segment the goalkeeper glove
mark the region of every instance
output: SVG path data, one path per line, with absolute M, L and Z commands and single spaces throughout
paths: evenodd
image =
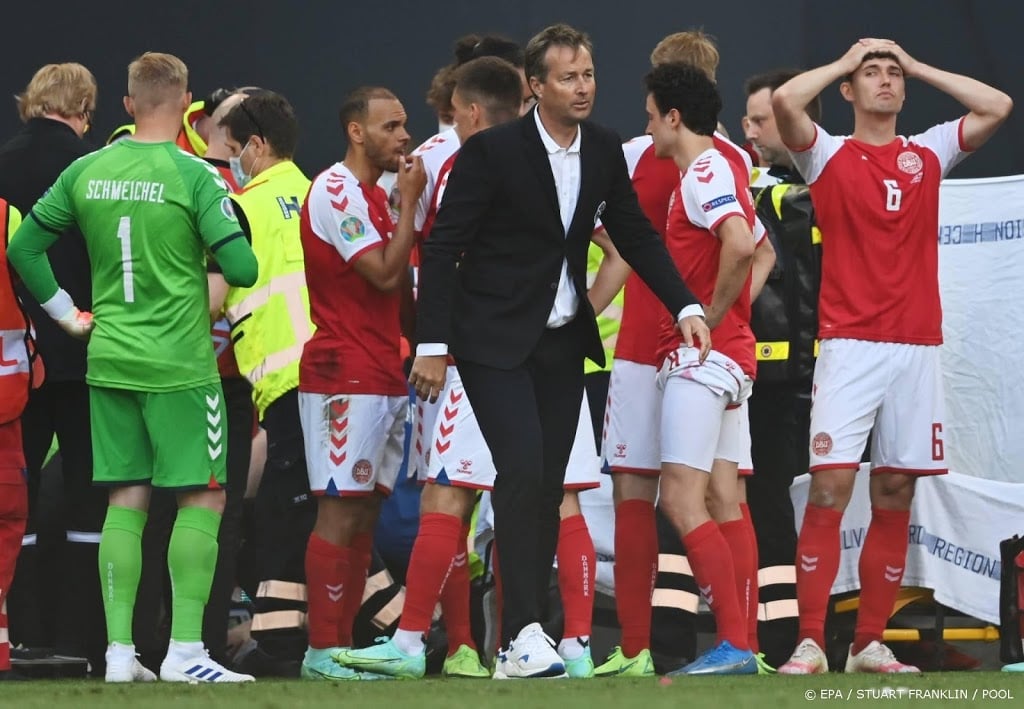
M 55 295 L 41 306 L 45 312 L 68 334 L 78 339 L 87 340 L 95 326 L 92 312 L 81 312 L 74 304 L 69 294 L 60 288 Z

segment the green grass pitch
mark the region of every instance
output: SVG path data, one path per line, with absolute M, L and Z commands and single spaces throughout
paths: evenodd
M 97 680 L 38 681 L 0 684 L 0 707 L 22 709 L 57 709 L 64 707 L 203 709 L 301 709 L 308 706 L 323 709 L 401 709 L 500 708 L 517 709 L 550 708 L 618 709 L 641 708 L 697 709 L 707 707 L 727 709 L 830 706 L 912 707 L 918 709 L 933 707 L 1024 707 L 1024 675 L 992 672 L 970 673 L 933 673 L 920 676 L 882 676 L 833 674 L 821 677 L 755 676 L 636 680 L 459 681 L 434 679 L 400 682 L 343 682 L 263 681 L 246 685 L 214 685 L 194 686 L 158 683 L 150 685 L 107 685 Z

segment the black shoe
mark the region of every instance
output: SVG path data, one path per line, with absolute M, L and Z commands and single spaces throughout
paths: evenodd
M 677 656 L 662 652 L 658 652 L 652 649 L 651 654 L 656 673 L 662 675 L 691 663 L 691 659 L 681 656 Z
M 41 660 L 49 658 L 54 655 L 54 648 L 48 647 L 28 647 L 20 645 L 10 647 L 10 656 L 12 660 Z
M 258 647 L 257 647 L 234 663 L 231 669 L 236 672 L 247 674 L 257 677 L 299 678 L 300 674 L 301 663 L 297 660 L 280 658 L 270 655 Z

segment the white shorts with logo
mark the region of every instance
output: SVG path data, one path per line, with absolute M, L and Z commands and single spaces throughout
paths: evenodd
M 810 442 L 810 471 L 858 467 L 869 435 L 873 430 L 871 456 L 872 472 L 893 472 L 922 475 L 944 474 L 948 471 L 944 455 L 943 430 L 945 410 L 941 376 L 940 347 L 933 345 L 917 345 L 848 339 L 827 339 L 822 341 L 813 379 Z
M 404 428 L 409 401 L 407 396 L 359 395 L 333 395 L 299 392 L 299 412 L 303 433 L 310 488 L 313 494 L 344 497 L 369 495 L 375 490 L 389 495 L 394 486 L 404 455 Z
M 657 367 L 627 360 L 615 359 L 611 371 L 603 437 L 602 459 L 611 473 L 627 473 L 643 475 L 659 475 L 661 470 L 660 449 L 660 429 L 662 394 L 657 385 Z
M 730 358 L 713 351 L 707 362 L 699 367 L 673 367 L 667 359 L 658 375 L 663 383 L 662 415 L 660 429 L 662 462 L 684 465 L 710 473 L 714 460 L 719 459 L 734 462 L 739 467 L 753 468 L 750 462 L 750 442 L 748 408 L 746 402 L 752 387 L 750 379 L 738 380 L 732 373 L 741 371 Z
M 463 387 L 457 367 L 448 366 L 445 387 L 437 403 L 418 402 L 415 415 L 413 449 L 410 456 L 416 461 L 416 474 L 419 481 L 486 490 L 492 490 L 496 473 L 492 458 Z M 600 462 L 596 449 L 587 401 L 584 393 L 576 436 L 565 475 L 565 487 L 569 489 L 586 489 L 599 487 Z
M 418 400 L 415 413 L 413 450 L 410 455 L 416 462 L 416 474 L 419 481 L 486 490 L 492 489 L 496 473 L 489 449 L 480 430 L 468 398 L 465 393 L 457 367 L 447 366 L 445 388 L 435 404 Z

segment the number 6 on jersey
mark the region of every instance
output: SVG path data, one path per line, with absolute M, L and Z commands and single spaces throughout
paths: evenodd
M 886 211 L 896 212 L 900 210 L 902 195 L 902 191 L 899 187 L 898 181 L 890 179 L 886 179 L 882 181 L 886 188 Z
M 128 216 L 122 216 L 119 221 L 117 236 L 121 243 L 121 259 L 123 275 L 124 302 L 128 303 L 134 303 L 134 291 L 132 265 L 131 240 L 131 218 Z

